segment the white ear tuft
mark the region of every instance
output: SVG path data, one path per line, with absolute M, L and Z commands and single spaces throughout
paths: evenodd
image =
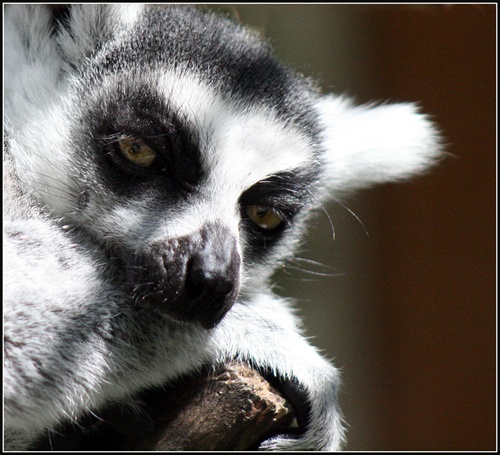
M 325 96 L 316 104 L 323 133 L 322 145 L 325 151 L 324 164 L 326 168 L 324 173 L 328 189 L 335 191 L 351 190 L 389 181 L 404 179 L 424 171 L 434 163 L 441 154 L 439 137 L 432 123 L 423 115 L 418 113 L 416 106 L 412 104 L 398 104 L 374 106 L 353 106 L 349 100 L 343 97 Z
M 112 37 L 125 32 L 138 20 L 145 7 L 143 4 L 133 4 L 123 3 L 119 5 L 115 4 L 76 4 L 71 6 L 69 24 L 61 28 L 58 37 L 58 44 L 66 60 L 75 67 L 79 66 L 83 60 L 93 53 L 104 42 L 109 41 Z

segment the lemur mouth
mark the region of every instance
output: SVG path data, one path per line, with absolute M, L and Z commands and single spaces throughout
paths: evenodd
M 177 308 L 169 309 L 166 314 L 170 318 L 175 320 L 175 321 L 187 323 L 198 323 L 205 329 L 211 329 L 217 326 L 222 320 L 232 307 L 236 299 L 237 293 L 233 298 L 225 295 L 221 296 L 216 296 L 211 298 L 207 298 L 196 304 L 197 308 L 195 310 L 191 309 L 193 302 L 187 299 L 183 302 L 177 305 Z

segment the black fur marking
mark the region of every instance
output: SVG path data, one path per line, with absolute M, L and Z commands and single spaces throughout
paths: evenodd
M 52 13 L 52 20 L 54 31 L 55 33 L 60 27 L 64 27 L 68 23 L 70 15 L 70 9 L 68 5 L 60 4 L 53 4 L 51 5 L 47 5 L 50 9 Z

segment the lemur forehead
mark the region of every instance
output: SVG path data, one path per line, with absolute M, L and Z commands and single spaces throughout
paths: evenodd
M 195 72 L 209 84 L 219 84 L 219 90 L 227 96 L 236 96 L 249 103 L 272 106 L 280 117 L 314 133 L 316 115 L 312 107 L 318 91 L 311 82 L 280 63 L 264 40 L 249 30 L 226 18 L 198 8 L 170 5 L 166 7 L 147 7 L 139 14 L 136 7 L 127 16 L 135 17 L 135 22 L 129 18 L 128 26 L 113 29 L 114 39 L 97 54 L 96 65 L 118 73 L 132 69 L 149 74 L 157 68 L 169 69 L 176 68 L 190 73 Z
M 163 71 L 159 76 L 157 89 L 169 105 L 197 136 L 202 165 L 207 174 L 222 181 L 238 181 L 243 189 L 269 176 L 297 169 L 311 164 L 315 160 L 310 138 L 294 124 L 284 120 L 268 106 L 253 105 L 241 99 L 224 95 L 216 86 L 206 83 L 194 73 L 180 70 Z

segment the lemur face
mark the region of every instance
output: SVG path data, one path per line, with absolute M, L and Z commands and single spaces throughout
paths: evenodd
M 72 90 L 70 109 L 78 115 L 69 127 L 73 141 L 64 147 L 71 150 L 70 172 L 77 197 L 78 210 L 71 216 L 79 225 L 87 228 L 94 238 L 106 245 L 137 305 L 147 305 L 180 321 L 196 321 L 208 328 L 217 324 L 240 296 L 251 288 L 253 279 L 270 273 L 270 267 L 295 240 L 302 209 L 310 205 L 314 195 L 313 186 L 319 174 L 317 132 L 312 103 L 316 96 L 306 83 L 272 59 L 268 50 L 239 28 L 222 23 L 235 38 L 231 43 L 220 35 L 221 25 L 214 26 L 215 34 L 204 36 L 200 52 L 193 56 L 192 39 L 185 39 L 194 24 L 206 17 L 200 13 L 184 16 L 176 33 L 184 38 L 171 41 L 165 35 L 180 18 L 168 10 L 151 12 L 135 25 L 147 29 L 146 36 L 122 36 L 92 56 L 86 64 L 82 78 Z M 124 61 L 114 57 L 118 54 L 131 55 L 123 49 L 135 49 L 137 58 Z M 167 20 L 153 21 L 157 14 L 167 14 Z M 210 65 L 218 54 L 225 56 L 220 62 Z
M 76 33 L 61 26 L 57 31 L 58 44 L 54 67 L 64 75 L 52 81 L 65 96 L 57 96 L 51 90 L 44 114 L 21 127 L 38 141 L 23 144 L 16 153 L 42 155 L 39 160 L 28 158 L 33 175 L 27 177 L 42 189 L 39 195 L 42 204 L 67 223 L 89 233 L 94 241 L 104 246 L 136 305 L 145 305 L 179 320 L 200 322 L 208 328 L 217 324 L 238 298 L 244 299 L 264 283 L 278 263 L 293 253 L 304 220 L 311 209 L 336 192 L 407 177 L 426 168 L 439 153 L 435 132 L 431 124 L 410 105 L 389 105 L 377 107 L 354 107 L 343 97 L 320 96 L 308 81 L 277 62 L 265 43 L 245 29 L 221 17 L 190 8 L 174 7 L 113 9 L 119 17 L 99 13 L 85 26 Z M 84 14 L 76 8 L 70 14 Z

